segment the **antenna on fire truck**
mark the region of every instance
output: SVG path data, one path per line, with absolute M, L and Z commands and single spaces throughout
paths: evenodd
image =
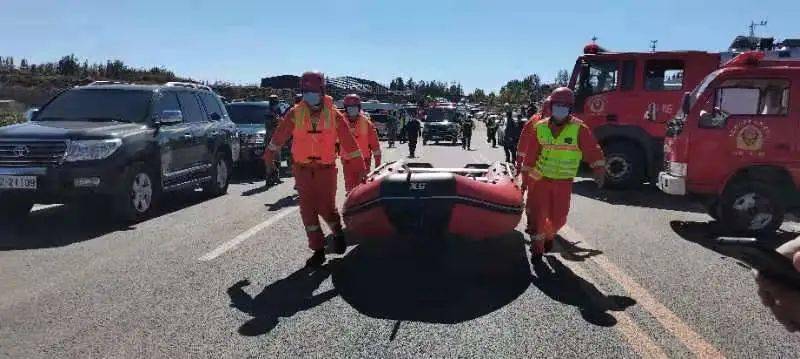
M 650 40 L 650 46 L 651 52 L 656 52 L 656 47 L 658 40 Z
M 751 20 L 751 22 L 749 26 L 749 35 L 750 37 L 754 37 L 755 35 L 755 28 L 758 26 L 766 26 L 767 24 L 767 20 L 762 20 L 758 23 L 755 23 L 757 22 Z

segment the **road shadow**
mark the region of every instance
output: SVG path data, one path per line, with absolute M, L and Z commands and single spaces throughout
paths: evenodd
M 329 266 L 332 273 L 333 284 L 343 299 L 359 312 L 370 317 L 391 320 L 449 324 L 465 322 L 488 314 L 510 303 L 518 297 L 529 287 L 531 278 L 522 235 L 516 231 L 513 235 L 486 241 L 473 241 L 457 238 L 433 238 L 441 242 L 421 244 L 412 240 L 363 240 L 343 258 L 334 260 Z
M 264 167 L 255 163 L 241 163 L 234 170 L 229 181 L 232 184 L 255 184 L 264 182 L 265 180 Z M 292 177 L 291 170 L 286 168 L 279 169 L 278 177 L 281 179 L 290 178 Z
M 268 208 L 268 211 L 278 211 L 285 208 L 290 207 L 297 206 L 299 203 L 299 195 L 295 193 L 291 195 L 286 196 L 273 203 L 269 203 L 264 205 Z
M 684 196 L 671 196 L 664 193 L 652 186 L 642 186 L 636 189 L 624 190 L 598 189 L 596 183 L 592 180 L 580 180 L 573 183 L 573 194 L 615 205 L 622 205 L 689 212 L 700 213 L 706 213 L 701 205 Z
M 0 251 L 37 249 L 59 247 L 89 240 L 114 232 L 134 230 L 136 225 L 117 219 L 107 203 L 94 202 L 90 203 L 73 204 L 50 207 L 31 212 L 27 218 L 11 224 L 6 223 L 0 224 Z M 164 194 L 160 205 L 147 220 L 155 218 L 207 201 L 209 197 L 200 191 L 193 192 Z
M 603 251 L 589 248 L 583 248 L 579 246 L 580 241 L 572 242 L 567 240 L 560 235 L 556 235 L 552 253 L 559 253 L 563 259 L 573 262 L 582 262 L 589 258 L 602 254 L 603 254 Z
M 715 251 L 713 240 L 723 236 L 727 237 L 731 237 L 730 230 L 726 229 L 721 223 L 715 221 L 707 222 L 685 221 L 671 221 L 670 226 L 674 232 L 684 239 Z M 788 231 L 780 230 L 772 234 L 755 237 L 763 247 L 774 249 L 777 248 L 783 244 L 800 236 L 800 233 Z
M 238 333 L 245 336 L 256 336 L 265 334 L 270 332 L 279 324 L 280 318 L 288 318 L 299 312 L 313 308 L 337 296 L 336 290 L 330 290 L 315 295 L 314 291 L 331 275 L 325 267 L 319 269 L 303 268 L 294 272 L 290 275 L 267 286 L 259 294 L 252 296 L 244 291 L 244 287 L 250 286 L 250 282 L 246 279 L 239 281 L 227 289 L 227 293 L 230 299 L 230 306 L 253 317 L 238 328 Z
M 533 266 L 534 272 L 533 285 L 550 298 L 561 303 L 576 307 L 584 320 L 593 325 L 608 327 L 616 325 L 617 321 L 608 311 L 623 311 L 635 304 L 635 300 L 629 297 L 613 295 L 608 296 L 599 291 L 594 284 L 577 275 L 554 256 L 547 255 Z

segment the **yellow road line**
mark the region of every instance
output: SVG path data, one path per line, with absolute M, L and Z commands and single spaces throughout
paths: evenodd
M 620 332 L 633 349 L 643 358 L 652 358 L 656 359 L 667 358 L 666 354 L 653 340 L 648 334 L 637 325 L 629 315 L 624 312 L 617 312 L 611 311 L 610 314 L 617 320 L 617 324 L 613 327 Z M 564 261 L 564 265 L 568 266 L 575 274 L 587 280 L 591 281 L 592 277 L 581 265 Z
M 696 332 L 665 306 L 659 302 L 641 285 L 605 257 L 601 255 L 587 259 L 593 262 L 609 275 L 609 277 L 622 286 L 641 307 L 648 312 L 668 331 L 673 335 L 694 354 L 701 358 L 724 358 L 723 354 Z M 569 226 L 564 226 L 561 231 L 561 235 L 570 240 L 582 242 L 588 244 L 583 236 Z

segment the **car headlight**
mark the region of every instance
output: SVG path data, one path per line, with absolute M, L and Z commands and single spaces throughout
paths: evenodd
M 69 141 L 65 161 L 71 162 L 91 160 L 98 160 L 106 158 L 113 154 L 121 146 L 123 140 L 119 139 L 108 139 L 106 140 L 83 140 Z
M 251 135 L 246 138 L 246 143 L 251 144 L 260 145 L 265 143 L 265 134 L 259 133 Z

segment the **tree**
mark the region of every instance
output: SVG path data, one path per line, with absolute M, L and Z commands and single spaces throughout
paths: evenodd
M 554 81 L 557 86 L 567 86 L 569 82 L 569 74 L 567 70 L 566 69 L 562 69 L 560 70 L 559 70 Z
M 483 90 L 479 88 L 477 88 L 468 96 L 471 102 L 476 103 L 483 102 L 487 100 L 487 96 Z
M 58 61 L 56 68 L 56 72 L 60 75 L 78 75 L 80 66 L 77 60 L 74 55 L 75 54 L 71 54 L 63 57 Z
M 20 62 L 20 70 L 25 71 L 29 70 L 28 60 L 27 62 L 27 60 L 23 58 Z

